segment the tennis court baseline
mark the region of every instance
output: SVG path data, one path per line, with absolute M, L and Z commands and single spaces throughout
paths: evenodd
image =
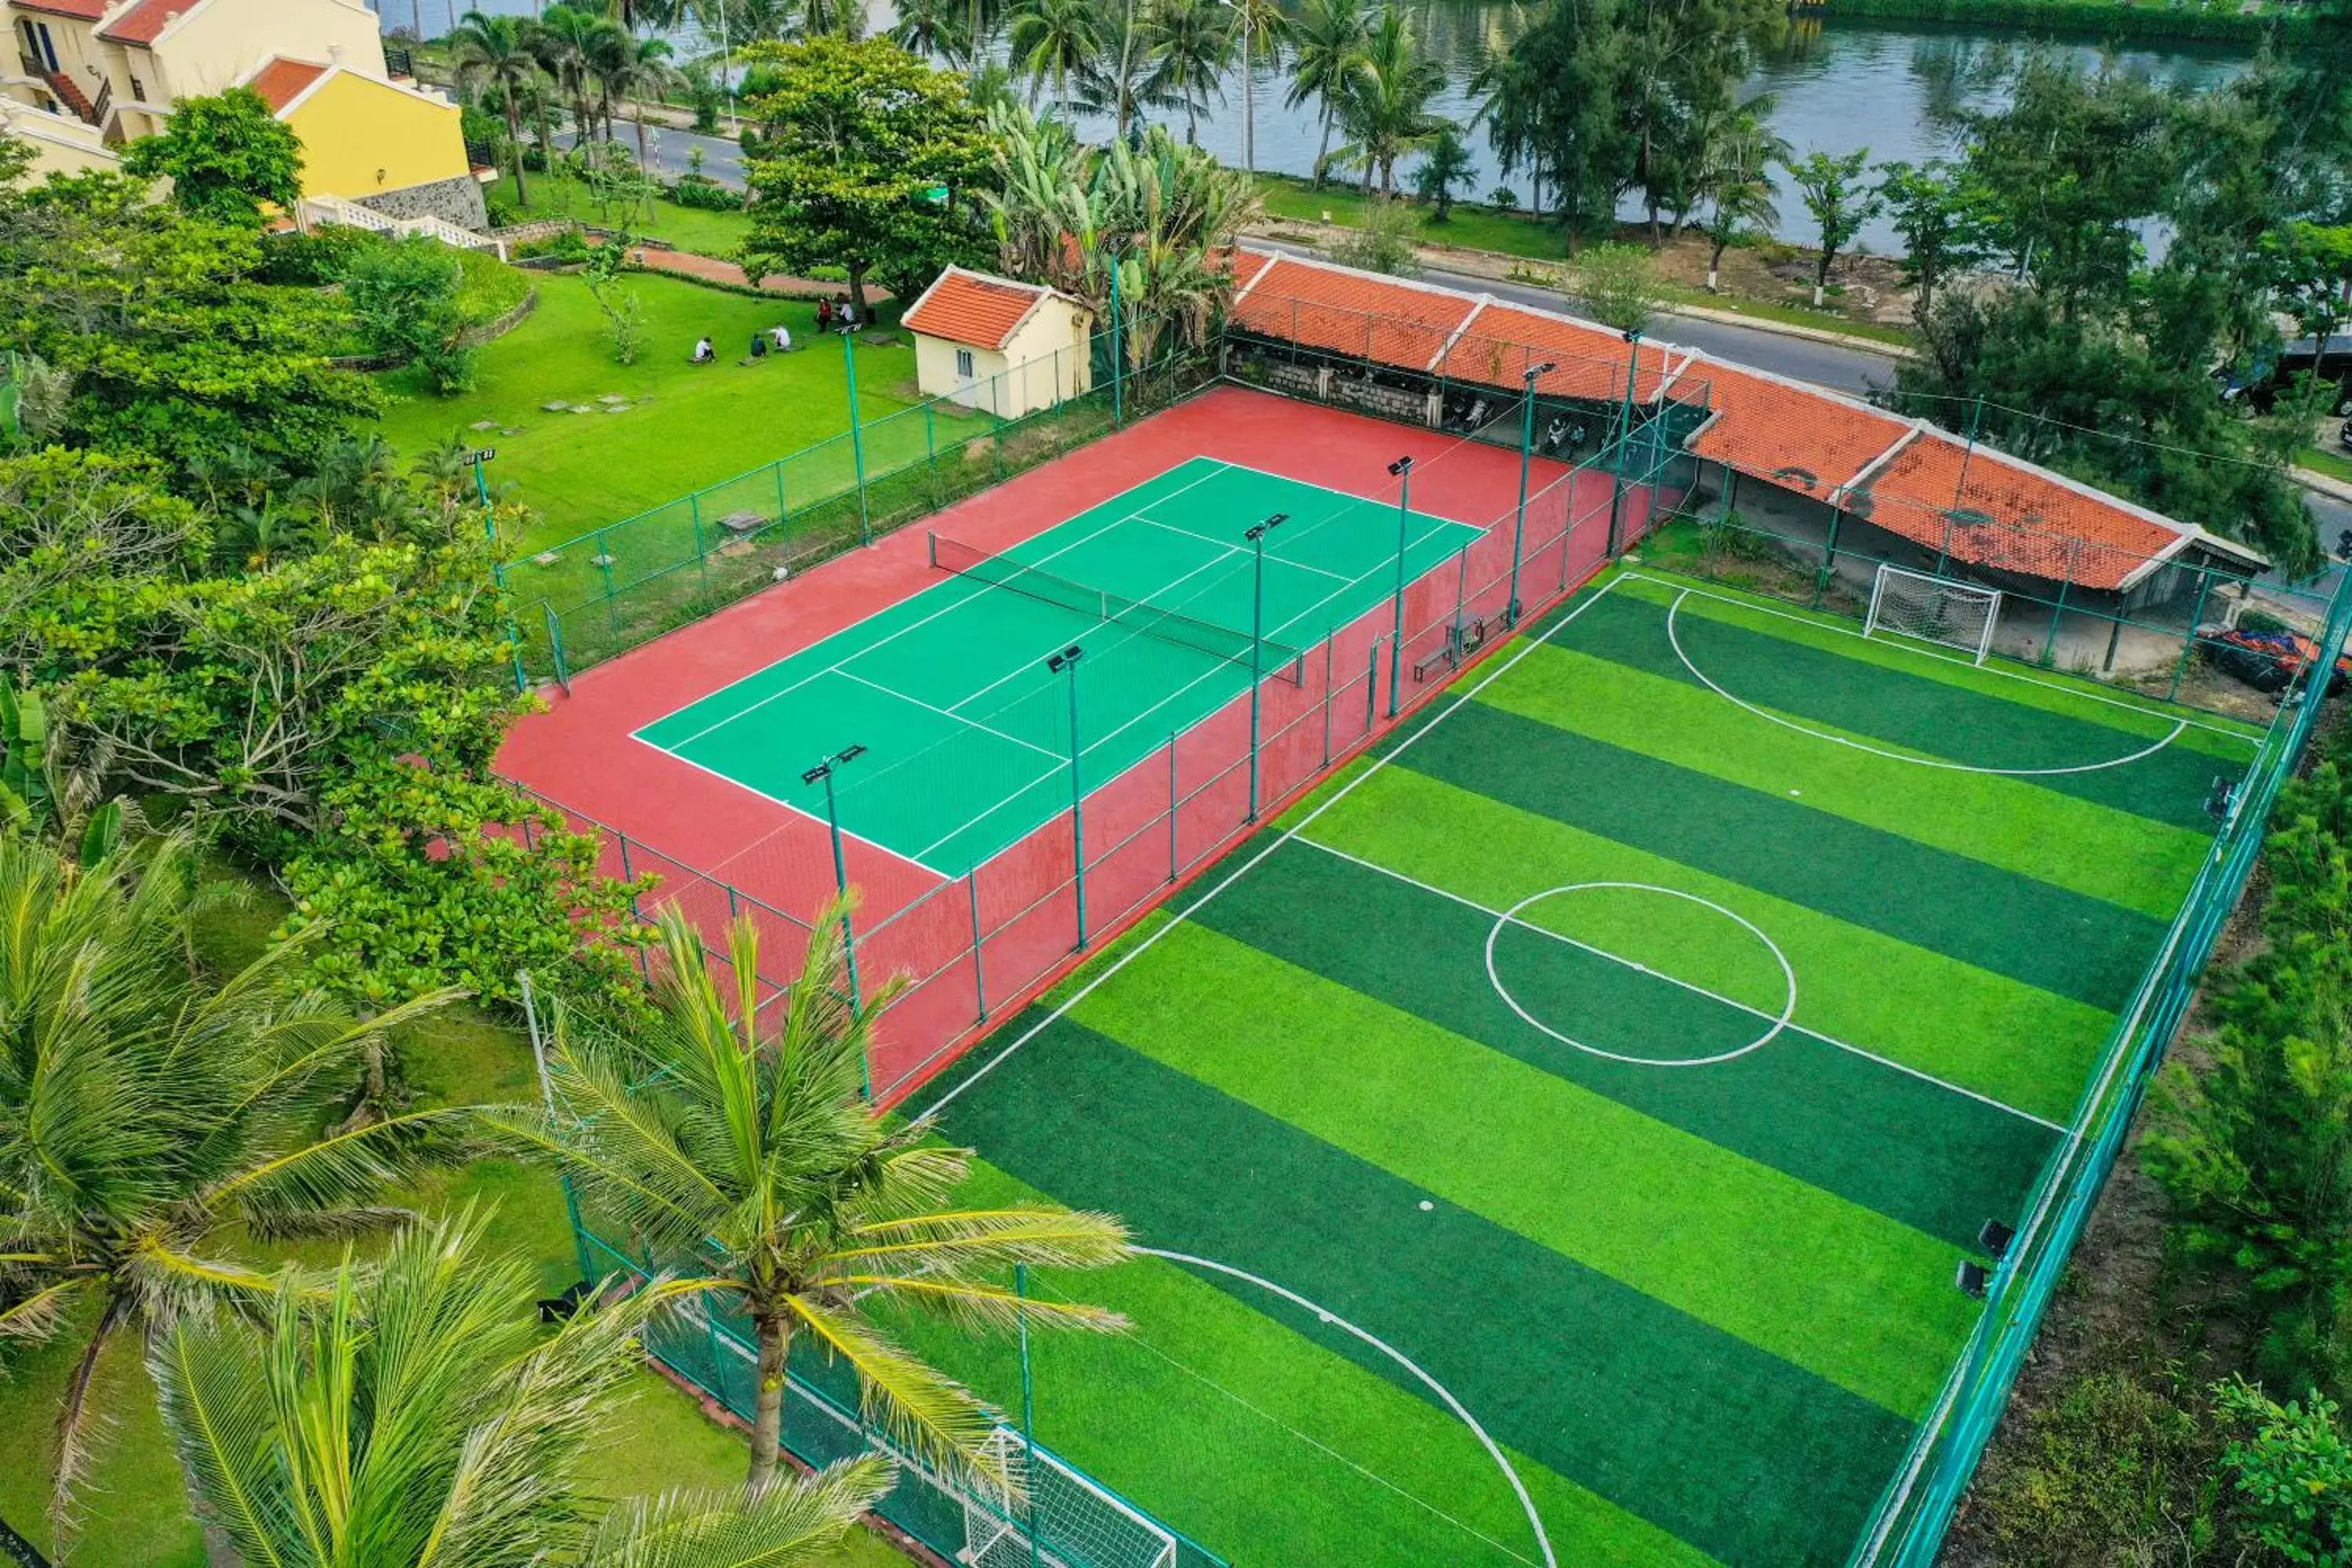
M 949 576 L 930 589 L 637 730 L 635 739 L 787 806 L 822 816 L 824 787 L 801 776 L 814 763 L 854 746 L 865 751 L 834 778 L 843 830 L 944 877 L 957 875 L 1068 808 L 1076 717 L 1078 786 L 1092 790 L 1249 689 L 1253 624 L 1264 627 L 1256 659 L 1265 679 L 1299 680 L 1301 651 L 1386 600 L 1398 587 L 1401 525 L 1403 581 L 1412 582 L 1483 535 L 1480 529 L 1213 458 L 1179 464 L 1001 554 L 936 538 L 932 560 Z M 1264 537 L 1263 610 L 1255 554 L 1244 531 L 1279 515 L 1285 520 Z M 1085 650 L 1074 678 L 1047 669 L 1047 657 L 1075 645 Z

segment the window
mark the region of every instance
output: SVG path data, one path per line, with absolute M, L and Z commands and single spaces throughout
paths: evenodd
M 60 68 L 48 27 L 27 18 L 22 18 L 20 24 L 26 46 L 27 63 L 54 74 Z
M 969 381 L 975 378 L 974 356 L 971 349 L 959 347 L 955 352 L 955 374 L 959 378 Z

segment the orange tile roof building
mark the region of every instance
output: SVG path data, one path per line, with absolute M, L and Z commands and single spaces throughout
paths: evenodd
M 1092 312 L 1085 303 L 1046 288 L 950 266 L 906 310 L 901 323 L 915 338 L 919 387 L 926 396 L 941 396 L 1004 418 L 1014 418 L 1079 395 L 1092 387 L 1091 343 Z

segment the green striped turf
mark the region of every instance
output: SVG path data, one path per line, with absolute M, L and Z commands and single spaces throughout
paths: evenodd
M 1459 1398 L 1497 1439 L 1728 1563 L 1837 1563 L 1908 1438 L 1908 1423 L 1864 1399 L 1456 1205 L 1433 1197 L 1392 1174 L 1064 1017 L 946 1109 L 945 1130 L 1023 1181 L 1067 1202 L 1120 1212 L 1150 1244 L 1210 1258 L 1277 1281 L 1390 1341 Z M 1317 1342 L 1419 1394 L 1420 1385 L 1352 1337 L 1298 1313 L 1273 1313 Z
M 2014 777 L 1908 766 L 1765 721 L 1693 683 L 1547 644 L 1480 691 L 1482 701 L 1734 784 L 1802 799 L 1807 805 L 2166 920 L 2210 846 L 2210 822 L 2196 829 L 2162 824 Z
M 1349 1563 L 1353 1568 L 1508 1568 L 1539 1560 L 1522 1507 L 1500 1468 L 1449 1409 L 1310 1340 L 1296 1311 L 1268 1293 L 1230 1294 L 1188 1266 L 1146 1258 L 1113 1269 L 1068 1275 L 1033 1270 L 1029 1288 L 1043 1300 L 1088 1301 L 1126 1313 L 1132 1328 L 1118 1335 L 1042 1333 L 1031 1337 L 1035 1435 L 1050 1450 L 1081 1456 L 1093 1477 L 1221 1553 L 1244 1563 Z M 1705 1553 L 1522 1454 L 1507 1451 L 1559 1563 L 1611 1568 L 1704 1568 Z M 1022 1408 L 1018 1346 L 1008 1337 L 982 1338 L 938 1318 L 905 1314 L 889 1325 L 912 1349 L 1008 1412 Z M 982 1207 L 1045 1195 L 982 1163 L 966 1194 Z
M 1316 820 L 1307 836 L 1498 911 L 1550 887 L 1609 879 L 1676 889 L 1712 900 L 1754 921 L 1789 956 L 1801 985 L 1796 1023 L 2049 1120 L 2064 1121 L 2115 1020 L 2112 1014 L 1932 952 L 1691 868 L 1397 767 L 1381 771 Z M 1522 918 L 1644 963 L 1658 960 L 1654 926 L 1634 921 L 1631 900 L 1589 909 L 1579 897 L 1533 904 Z M 1755 971 L 1747 937 L 1718 931 L 1657 962 L 1678 978 L 1753 1001 L 1738 984 Z M 1697 915 L 1667 929 L 1697 931 Z M 1726 973 L 1716 967 L 1727 956 L 1740 965 Z M 1613 927 L 1593 917 L 1617 914 Z
M 1560 1043 L 1526 1025 L 1492 988 L 1482 953 L 1491 920 L 1477 911 L 1302 845 L 1290 844 L 1199 910 L 1195 921 L 1262 952 L 1507 1056 L 1954 1246 L 1969 1246 L 1985 1217 L 2011 1218 L 2055 1136 L 2048 1127 L 1793 1031 L 1751 1054 L 1704 1067 L 1664 1068 L 1608 1061 Z M 1687 1018 L 1675 988 L 1562 944 L 1530 942 L 1552 961 L 1548 971 L 1530 963 L 1522 993 L 1614 1013 L 1624 1028 L 1637 1027 L 1652 1005 Z M 1320 918 L 1318 910 L 1346 910 L 1345 919 Z
M 2126 999 L 2164 929 L 2153 918 L 1813 808 L 1798 800 L 1748 789 L 1472 700 L 1396 756 L 1401 765 L 1489 797 L 1664 856 L 1918 946 L 2111 1011 Z
M 1952 1247 L 1549 1073 L 1194 924 L 1176 929 L 1136 966 L 1130 984 L 1093 993 L 1069 1017 L 1423 1188 L 1908 1417 L 1923 1412 L 1974 1311 L 1948 1285 L 1958 1258 Z M 1422 965 L 1445 962 L 1443 953 L 1415 949 L 1390 956 Z
M 2158 737 L 2030 706 L 1822 648 L 1717 617 L 1715 603 L 1693 594 L 1675 618 L 1675 628 L 1692 664 L 1732 696 L 1789 717 L 1969 766 L 2010 768 L 2070 767 L 2108 762 L 2140 752 Z M 2224 765 L 2205 750 L 2168 745 L 2129 764 L 2032 778 L 2036 786 L 2179 826 L 2210 828 L 2202 807 L 2214 773 L 2242 772 L 2245 754 Z M 1668 636 L 1668 608 L 1620 586 L 1558 632 L 1556 644 L 1706 689 L 1677 656 Z

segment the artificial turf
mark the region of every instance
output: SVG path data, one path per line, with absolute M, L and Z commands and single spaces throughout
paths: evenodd
M 997 1183 L 1123 1214 L 1147 1243 L 1258 1275 L 1314 1302 L 1303 1310 L 1249 1281 L 1157 1260 L 1051 1286 L 1133 1310 L 1141 1342 L 1045 1342 L 1036 1352 L 1039 1436 L 1235 1560 L 1368 1563 L 1537 1561 L 1494 1463 L 1431 1387 L 1344 1329 L 1354 1322 L 1411 1358 L 1504 1446 L 1566 1561 L 1840 1562 L 1976 1320 L 1951 1277 L 1988 1217 L 2014 1221 L 2202 853 L 2209 779 L 2243 767 L 2252 738 L 2034 673 L 1974 668 L 1712 595 L 1681 599 L 1683 584 L 1622 574 L 1534 629 L 1538 641 L 1475 674 L 978 1052 L 933 1091 L 947 1134 L 981 1149 Z M 2011 770 L 2121 759 L 2165 743 L 2116 768 L 2037 776 L 1917 766 L 1927 758 Z M 1001 1350 L 958 1364 L 999 1398 L 1017 1384 Z M 1765 714 L 1727 702 L 1684 668 L 1675 637 L 1714 679 Z

